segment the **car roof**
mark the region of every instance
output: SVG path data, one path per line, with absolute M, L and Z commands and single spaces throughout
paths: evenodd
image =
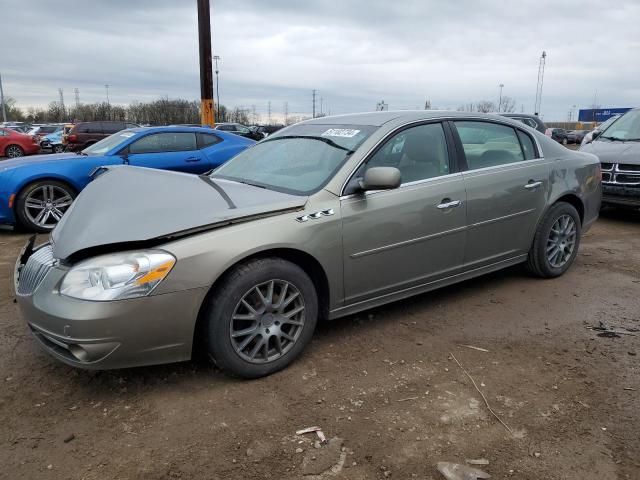
M 458 117 L 463 118 L 493 119 L 504 122 L 505 116 L 491 113 L 475 113 L 444 110 L 400 110 L 398 111 L 381 111 L 321 117 L 301 122 L 307 124 L 331 124 L 360 125 L 381 126 L 391 121 L 399 119 L 407 121 L 416 121 L 433 119 L 445 117 L 450 118 L 454 118 Z

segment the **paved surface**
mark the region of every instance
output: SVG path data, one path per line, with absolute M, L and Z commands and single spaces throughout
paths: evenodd
M 540 281 L 515 268 L 321 326 L 305 356 L 287 370 L 269 378 L 249 382 L 229 379 L 203 362 L 97 373 L 74 370 L 56 362 L 38 350 L 13 302 L 11 276 L 14 260 L 26 236 L 0 230 L 0 478 L 91 479 L 236 479 L 336 478 L 341 479 L 407 478 L 440 479 L 435 462 L 485 458 L 490 464 L 479 466 L 497 479 L 640 479 L 640 405 L 639 336 L 600 337 L 586 327 L 602 322 L 632 330 L 640 328 L 640 214 L 606 212 L 584 240 L 576 264 L 562 279 Z M 452 354 L 468 370 L 496 413 L 513 430 L 511 434 L 488 411 L 481 396 L 452 358 Z M 315 448 L 313 435 L 295 436 L 296 429 L 318 425 L 332 442 Z M 460 346 L 470 345 L 490 350 L 485 352 Z

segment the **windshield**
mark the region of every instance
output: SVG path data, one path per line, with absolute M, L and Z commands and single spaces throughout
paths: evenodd
M 104 139 L 82 150 L 82 153 L 88 155 L 102 155 L 125 142 L 136 134 L 135 132 L 127 130 L 123 130 Z
M 303 195 L 312 193 L 324 186 L 345 161 L 378 127 L 362 125 L 301 124 L 290 127 L 244 151 L 219 168 L 212 174 L 212 178 L 222 178 L 290 193 Z
M 623 115 L 605 129 L 599 138 L 614 140 L 633 141 L 640 141 L 640 110 L 631 110 Z

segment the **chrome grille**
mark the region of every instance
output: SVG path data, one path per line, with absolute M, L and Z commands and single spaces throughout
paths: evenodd
M 17 291 L 18 295 L 26 296 L 32 294 L 40 284 L 54 264 L 53 251 L 51 245 L 46 244 L 34 252 L 29 258 L 24 266 L 20 269 L 19 274 L 18 286 Z
M 640 165 L 628 164 L 605 163 L 601 163 L 602 173 L 602 180 L 605 184 L 629 186 L 640 186 Z

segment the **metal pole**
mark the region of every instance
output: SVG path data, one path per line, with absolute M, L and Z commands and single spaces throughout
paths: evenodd
M 312 118 L 315 118 L 316 116 L 316 92 L 315 88 L 312 92 L 313 105 L 312 108 Z
M 3 122 L 7 122 L 6 108 L 5 106 L 3 89 L 2 84 L 2 78 L 0 74 L 0 103 L 2 107 L 2 112 Z
M 212 56 L 210 14 L 210 0 L 197 0 L 198 20 L 199 46 L 200 79 L 201 99 L 201 124 L 211 126 L 215 125 L 215 108 L 213 99 Z
M 109 84 L 105 84 L 106 96 L 107 104 L 110 105 L 109 90 L 110 85 Z
M 499 84 L 500 91 L 499 96 L 498 113 L 501 111 L 502 97 L 502 92 L 504 85 L 505 84 Z
M 215 88 L 216 94 L 216 103 L 219 109 L 220 104 L 219 93 L 219 73 L 218 62 L 221 58 L 217 55 L 214 55 L 213 58 L 215 62 L 215 66 L 216 84 Z

